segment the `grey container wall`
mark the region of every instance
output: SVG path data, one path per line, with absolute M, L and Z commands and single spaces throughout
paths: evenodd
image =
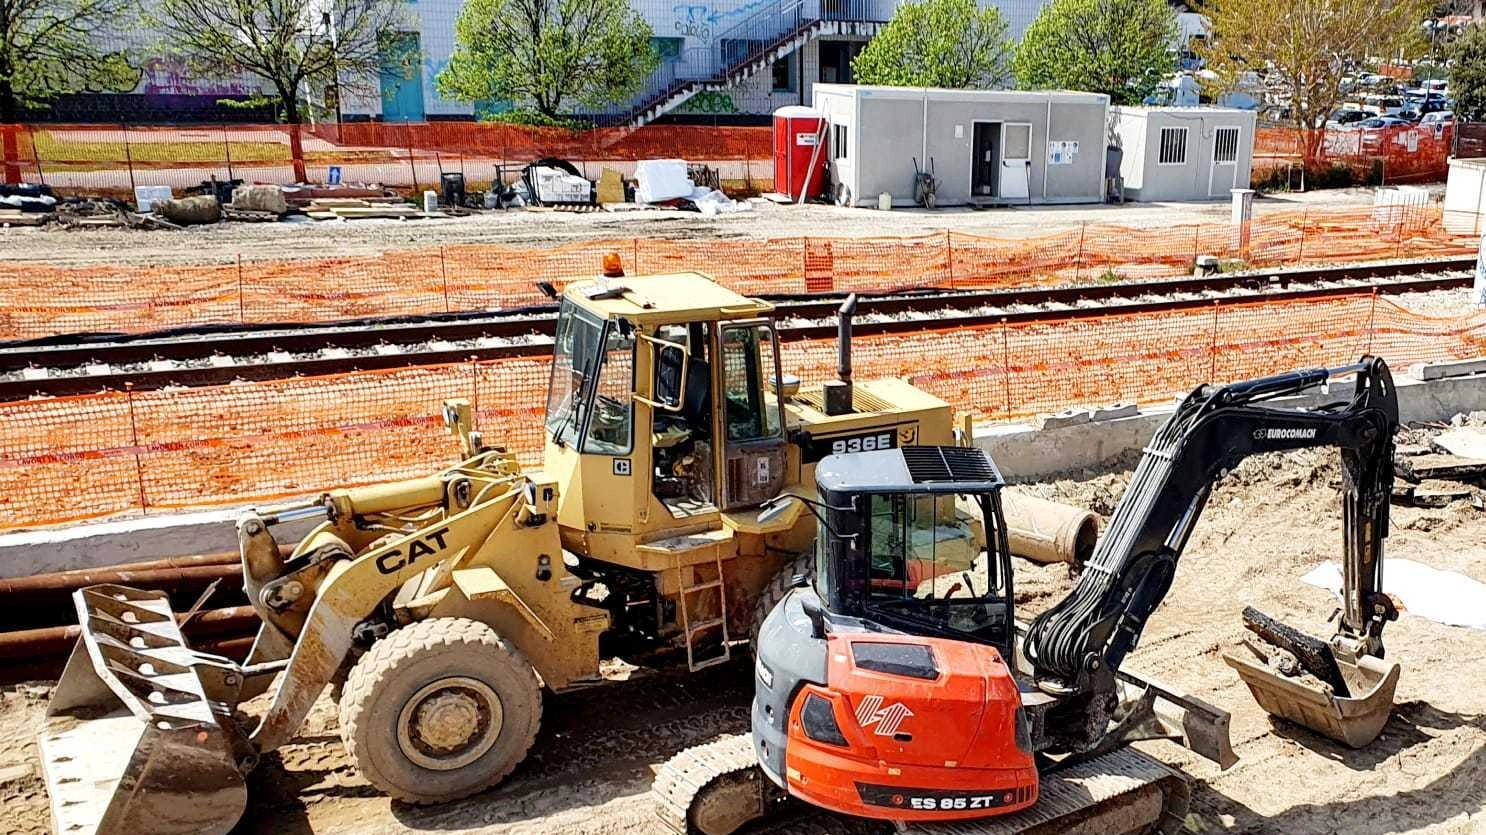
M 1112 132 L 1124 151 L 1120 174 L 1123 178 L 1126 199 L 1143 202 L 1164 201 L 1192 201 L 1229 199 L 1232 188 L 1248 188 L 1250 183 L 1257 114 L 1252 111 L 1218 107 L 1164 108 L 1123 107 L 1111 107 Z M 1161 160 L 1162 130 L 1185 131 L 1185 158 L 1180 164 Z M 1239 130 L 1233 162 L 1215 162 L 1218 131 L 1225 128 Z
M 913 206 L 914 157 L 922 167 L 932 158 L 937 182 L 937 203 L 942 206 L 982 203 L 987 205 L 1101 202 L 1103 195 L 1108 96 L 1088 93 L 948 90 L 817 84 L 813 90 L 813 104 L 831 124 L 827 153 L 832 182 L 845 189 L 848 204 L 876 207 L 881 192 L 890 193 L 894 207 Z M 990 151 L 997 157 L 988 176 L 996 181 L 985 193 L 986 177 L 981 178 L 982 189 L 972 194 L 973 162 L 977 123 L 983 123 L 982 136 L 996 136 Z M 1019 150 L 1023 156 L 1008 159 L 1006 152 Z

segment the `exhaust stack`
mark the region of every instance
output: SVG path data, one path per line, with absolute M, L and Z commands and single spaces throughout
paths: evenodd
M 857 294 L 853 293 L 848 295 L 838 310 L 838 380 L 823 383 L 823 400 L 825 413 L 830 416 L 849 414 L 854 411 L 851 353 L 852 319 L 857 309 L 858 299 Z

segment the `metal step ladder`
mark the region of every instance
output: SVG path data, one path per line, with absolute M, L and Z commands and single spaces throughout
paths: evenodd
M 686 584 L 686 569 L 690 567 L 692 579 L 696 579 L 696 570 L 708 563 L 681 566 L 678 558 L 679 615 L 685 641 L 689 671 L 693 672 L 727 662 L 730 658 L 730 638 L 727 627 L 727 608 L 721 550 L 716 550 L 712 565 L 715 571 L 714 579 Z M 690 597 L 709 593 L 715 595 L 716 607 L 706 607 L 703 611 L 715 611 L 719 615 L 692 622 L 690 612 Z M 719 653 L 697 660 L 695 637 L 713 630 L 720 630 Z

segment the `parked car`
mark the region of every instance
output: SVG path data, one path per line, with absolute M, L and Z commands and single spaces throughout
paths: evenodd
M 1455 117 L 1453 112 L 1448 110 L 1442 110 L 1424 114 L 1420 121 L 1420 125 L 1431 125 L 1440 124 L 1453 125 L 1455 122 Z
M 1378 116 L 1361 121 L 1357 126 L 1362 132 L 1361 140 L 1363 152 L 1376 152 L 1382 149 L 1385 144 L 1390 138 L 1392 133 L 1400 129 L 1410 128 L 1414 127 L 1413 123 L 1401 118 L 1390 116 Z
M 1370 114 L 1359 109 L 1342 108 L 1333 112 L 1327 120 L 1327 127 L 1338 128 L 1350 128 L 1355 127 L 1361 122 L 1369 118 Z

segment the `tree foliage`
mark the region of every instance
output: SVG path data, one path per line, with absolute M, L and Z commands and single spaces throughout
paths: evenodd
M 1288 120 L 1302 135 L 1301 153 L 1307 168 L 1316 169 L 1325 158 L 1324 123 L 1343 99 L 1342 81 L 1353 65 L 1369 57 L 1387 57 L 1419 44 L 1419 24 L 1431 10 L 1431 0 L 1206 0 L 1203 10 L 1212 23 L 1212 34 L 1197 50 L 1217 77 L 1216 88 L 1235 89 L 1249 73 L 1260 75 L 1270 87 L 1282 90 L 1288 106 Z
M 130 92 L 140 82 L 140 70 L 130 65 L 124 52 L 101 49 L 93 39 L 96 32 L 125 24 L 134 6 L 129 0 L 0 0 L 0 122 L 15 122 L 21 107 L 42 105 L 64 94 L 83 92 Z
M 455 26 L 456 47 L 447 67 L 437 75 L 436 85 L 441 97 L 468 102 L 503 100 L 554 117 L 577 106 L 596 108 L 633 97 L 660 60 L 651 44 L 652 28 L 633 11 L 627 0 L 467 0 Z
M 1044 8 L 1024 34 L 1013 64 L 1017 81 L 1023 88 L 1081 90 L 1108 94 L 1114 104 L 1140 104 L 1176 67 L 1176 48 L 1180 34 L 1175 15 L 1165 0 L 1055 0 Z
M 305 115 L 301 97 L 305 84 L 319 89 L 334 83 L 339 90 L 374 91 L 387 46 L 409 22 L 404 0 L 158 0 L 148 19 L 161 36 L 161 52 L 184 61 L 193 71 L 205 74 L 234 74 L 245 71 L 262 79 L 278 96 L 287 122 L 298 124 Z
M 1449 72 L 1449 86 L 1456 103 L 1455 107 L 1457 119 L 1469 121 L 1486 121 L 1486 26 L 1476 25 L 1467 28 L 1454 42 L 1450 56 L 1453 60 Z
M 1010 79 L 1009 66 L 1012 48 L 1007 36 L 1007 23 L 997 7 L 979 7 L 975 0 L 922 0 L 900 4 L 890 20 L 853 61 L 852 69 L 858 83 L 891 86 L 988 89 L 1008 86 Z

